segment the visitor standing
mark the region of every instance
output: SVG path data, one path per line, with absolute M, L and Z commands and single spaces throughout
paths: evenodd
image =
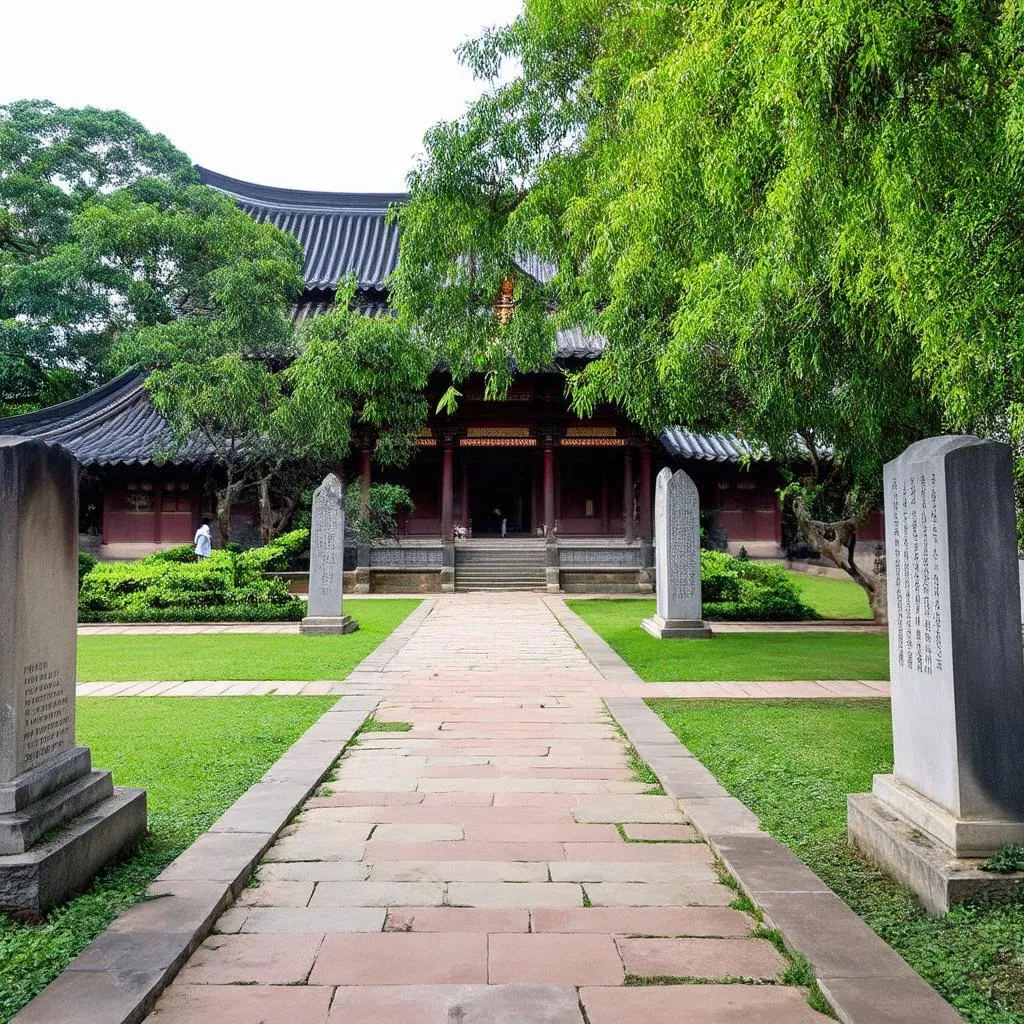
M 200 525 L 196 531 L 194 539 L 194 548 L 197 561 L 201 561 L 206 558 L 210 558 L 212 546 L 211 539 L 210 518 L 203 518 Z

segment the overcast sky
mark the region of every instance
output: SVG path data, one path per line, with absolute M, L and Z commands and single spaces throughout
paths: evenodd
M 453 47 L 487 26 L 510 22 L 522 7 L 519 0 L 121 0 L 0 0 L 0 103 L 22 98 L 45 98 L 65 106 L 122 108 L 154 131 L 162 132 L 201 165 L 228 175 L 268 185 L 338 191 L 401 191 L 425 131 L 436 121 L 456 117 L 482 88 L 455 60 Z

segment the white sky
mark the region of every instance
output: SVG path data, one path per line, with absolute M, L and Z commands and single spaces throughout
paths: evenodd
M 273 186 L 342 191 L 401 191 L 425 132 L 436 121 L 457 117 L 482 88 L 455 59 L 453 48 L 486 26 L 509 23 L 520 10 L 521 0 L 215 0 L 0 0 L 0 103 L 23 98 L 45 98 L 64 106 L 122 108 L 152 130 L 162 132 L 199 164 L 231 176 Z

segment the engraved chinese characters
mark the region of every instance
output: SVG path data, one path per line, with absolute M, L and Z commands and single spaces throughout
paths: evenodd
M 110 772 L 93 769 L 89 749 L 75 746 L 75 700 L 78 584 L 77 533 L 78 466 L 73 456 L 62 448 L 19 437 L 0 437 L 0 644 L 0 911 L 36 916 L 86 886 L 107 861 L 138 842 L 147 830 L 146 799 L 144 791 L 114 788 Z
M 1020 592 L 1010 451 L 1005 445 L 968 436 L 946 436 L 919 441 L 884 469 L 895 780 L 876 776 L 876 795 L 895 801 L 892 786 L 909 787 L 955 818 L 970 821 L 1024 820 L 1024 763 L 1019 755 L 1019 737 L 1024 734 L 1024 662 L 1021 649 Z M 972 846 L 963 828 L 956 833 L 961 852 Z
M 74 740 L 74 705 L 61 678 L 60 669 L 49 667 L 49 662 L 43 661 L 26 666 L 24 673 L 24 692 L 23 761 L 26 770 L 36 767 L 52 755 L 70 747 Z
M 325 632 L 340 633 L 353 631 L 357 626 L 353 619 L 342 614 L 344 567 L 345 526 L 345 493 L 341 480 L 333 473 L 328 475 L 314 493 L 311 528 L 309 590 L 307 616 L 300 625 L 300 632 Z
M 655 552 L 657 608 L 655 618 L 643 621 L 644 628 L 654 636 L 704 638 L 710 636 L 710 630 L 701 620 L 701 583 L 699 498 L 696 485 L 682 469 L 674 473 L 666 467 L 657 476 L 655 498 Z
M 67 452 L 35 443 L 0 438 L 0 506 L 3 535 L 0 544 L 0 636 L 0 786 L 74 747 L 74 704 L 77 604 L 77 464 Z

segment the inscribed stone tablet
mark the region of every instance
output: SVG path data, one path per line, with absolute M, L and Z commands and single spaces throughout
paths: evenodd
M 76 459 L 63 449 L 18 437 L 0 437 L 0 612 L 0 786 L 48 762 L 74 745 L 77 599 L 77 517 L 78 471 Z

